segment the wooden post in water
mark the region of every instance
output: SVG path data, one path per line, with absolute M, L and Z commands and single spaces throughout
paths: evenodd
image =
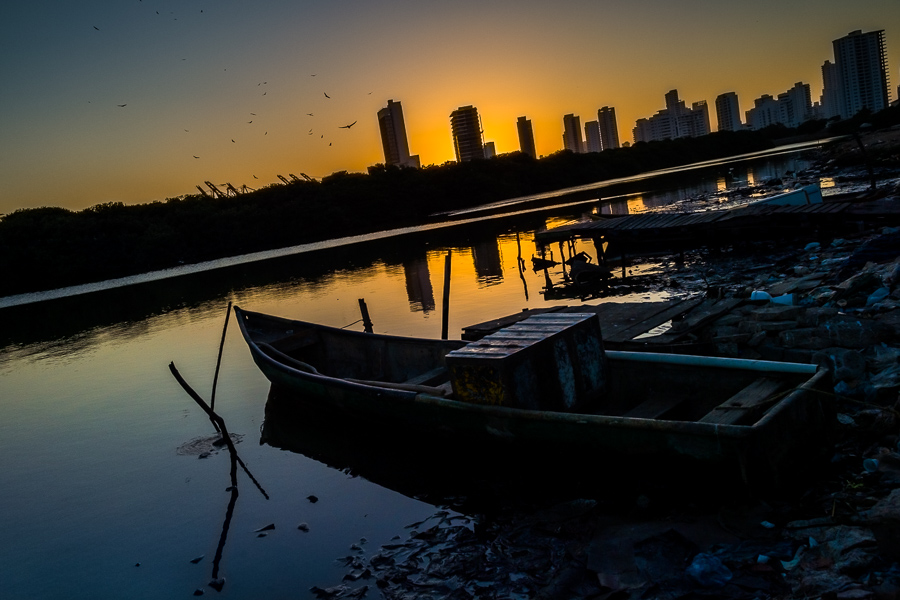
M 448 250 L 445 260 L 443 296 L 442 305 L 442 328 L 441 339 L 448 340 L 448 319 L 449 303 L 450 285 L 451 263 L 451 254 Z
M 373 323 L 371 322 L 366 303 L 364 299 L 360 298 L 358 300 L 362 318 L 365 333 L 373 333 Z

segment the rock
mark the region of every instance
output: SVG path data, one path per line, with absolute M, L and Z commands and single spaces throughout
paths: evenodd
M 900 556 L 900 488 L 893 490 L 888 496 L 878 501 L 865 515 L 866 523 L 873 531 L 881 551 L 885 556 Z
M 799 580 L 797 584 L 794 588 L 794 593 L 800 597 L 817 597 L 832 593 L 836 594 L 841 589 L 852 583 L 852 579 L 846 575 L 839 574 L 828 570 L 811 570 L 802 572 Z
M 843 348 L 860 349 L 886 341 L 891 340 L 893 332 L 889 327 L 877 321 L 838 315 L 816 328 L 818 335 L 831 341 L 831 345 Z
M 866 373 L 866 361 L 862 354 L 855 350 L 850 350 L 842 348 L 829 348 L 816 354 L 816 360 L 817 364 L 826 364 L 832 370 L 833 381 L 855 380 L 862 379 Z
M 752 334 L 751 338 L 747 341 L 747 345 L 752 348 L 759 346 L 767 337 L 766 332 L 760 331 Z
M 825 322 L 839 313 L 838 309 L 834 307 L 808 307 L 797 319 L 801 327 L 815 327 Z
M 754 311 L 749 315 L 752 320 L 759 321 L 796 321 L 804 311 L 803 307 L 796 306 L 774 305 L 769 305 Z
M 822 350 L 828 347 L 830 344 L 829 340 L 820 336 L 817 328 L 798 328 L 794 329 L 782 331 L 778 335 L 778 339 L 780 344 L 787 348 L 799 348 L 811 350 Z

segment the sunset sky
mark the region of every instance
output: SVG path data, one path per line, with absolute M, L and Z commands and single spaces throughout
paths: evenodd
M 885 29 L 892 101 L 900 81 L 900 6 L 897 0 L 756 0 L 559 0 L 553 3 L 504 0 L 319 0 L 90 0 L 68 3 L 34 0 L 3 7 L 4 32 L 0 39 L 0 213 L 41 205 L 79 209 L 105 202 L 144 203 L 196 192 L 203 181 L 255 188 L 278 182 L 275 174 L 304 173 L 317 179 L 336 171 L 364 172 L 367 166 L 384 161 L 375 113 L 390 99 L 402 102 L 411 150 L 425 165 L 454 160 L 448 115 L 459 106 L 474 104 L 481 114 L 486 141 L 494 141 L 498 154 L 518 150 L 515 120 L 523 114 L 533 122 L 538 153 L 545 155 L 562 149 L 562 115 L 573 112 L 586 123 L 602 105 L 616 108 L 620 141 L 631 141 L 634 121 L 664 108 L 664 94 L 673 87 L 688 104 L 734 90 L 744 112 L 762 94 L 778 95 L 800 81 L 810 84 L 814 101 L 822 92 L 821 64 L 833 58 L 832 41 L 854 30 Z

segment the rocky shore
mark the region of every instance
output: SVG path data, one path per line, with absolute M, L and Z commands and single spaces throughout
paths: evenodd
M 709 255 L 671 271 L 665 284 L 693 293 L 702 288 L 709 296 L 745 298 L 746 302 L 694 334 L 700 340 L 712 342 L 719 355 L 818 364 L 830 369 L 837 406 L 837 440 L 826 476 L 816 479 L 804 492 L 786 498 L 764 494 L 679 502 L 673 498 L 638 496 L 614 507 L 600 499 L 575 500 L 549 507 L 513 508 L 495 515 L 465 516 L 446 510 L 409 527 L 409 534 L 370 552 L 359 544 L 342 560 L 348 571 L 342 584 L 310 590 L 319 598 L 560 598 L 634 599 L 643 598 L 747 598 L 900 599 L 900 262 L 900 227 L 881 226 L 847 232 L 845 237 L 798 246 L 760 247 L 753 253 Z M 877 197 L 900 202 L 900 189 L 895 179 L 881 183 Z M 869 178 L 858 168 L 834 174 L 850 182 Z M 838 162 L 824 156 L 823 169 Z

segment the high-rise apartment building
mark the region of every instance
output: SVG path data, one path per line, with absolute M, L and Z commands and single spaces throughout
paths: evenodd
M 728 92 L 718 96 L 715 101 L 717 115 L 718 131 L 736 131 L 740 130 L 742 126 L 741 122 L 738 98 L 735 92 Z
M 599 121 L 587 121 L 584 126 L 586 152 L 601 152 L 602 150 L 601 134 L 599 125 Z
M 780 115 L 780 122 L 788 127 L 796 127 L 800 125 L 810 118 L 812 111 L 812 104 L 809 84 L 805 84 L 798 82 L 794 87 L 778 96 Z
M 822 118 L 829 119 L 841 116 L 841 102 L 840 77 L 836 65 L 830 61 L 826 60 L 822 67 L 823 87 L 823 92 L 820 99 Z
M 377 113 L 385 158 L 385 164 L 419 168 L 419 155 L 410 156 L 401 103 L 388 100 L 388 105 Z
M 564 115 L 563 122 L 564 126 L 563 139 L 563 146 L 565 150 L 569 150 L 575 153 L 584 153 L 584 144 L 582 139 L 581 130 L 580 117 L 573 114 Z
M 754 130 L 762 129 L 779 122 L 781 112 L 778 101 L 770 95 L 765 94 L 754 100 L 754 107 L 746 112 L 746 122 L 748 127 Z
M 451 113 L 450 120 L 455 153 L 457 162 L 464 162 L 484 158 L 484 143 L 480 117 L 475 107 L 468 105 L 459 108 Z
M 787 127 L 796 127 L 813 117 L 813 107 L 811 101 L 809 85 L 798 81 L 790 90 L 778 95 L 777 99 L 770 95 L 766 94 L 754 100 L 754 107 L 746 112 L 746 123 L 748 128 L 755 130 L 761 129 L 775 124 L 781 124 Z
M 614 149 L 619 147 L 619 141 L 616 117 L 614 108 L 604 106 L 598 110 L 598 118 L 602 148 L 604 150 Z
M 634 131 L 634 142 L 646 141 L 657 141 L 682 137 L 694 137 L 706 135 L 710 132 L 709 117 L 706 101 L 700 101 L 693 103 L 691 108 L 687 108 L 684 101 L 679 99 L 677 90 L 672 90 L 665 94 L 666 109 L 661 110 L 648 119 L 642 119 L 637 122 Z
M 838 98 L 841 118 L 850 118 L 864 108 L 876 112 L 889 107 L 889 87 L 887 57 L 885 45 L 884 30 L 873 31 L 864 33 L 857 29 L 846 36 L 833 41 L 835 68 L 837 76 Z
M 532 122 L 524 116 L 519 116 L 517 122 L 517 128 L 520 147 L 521 152 L 537 159 Z

